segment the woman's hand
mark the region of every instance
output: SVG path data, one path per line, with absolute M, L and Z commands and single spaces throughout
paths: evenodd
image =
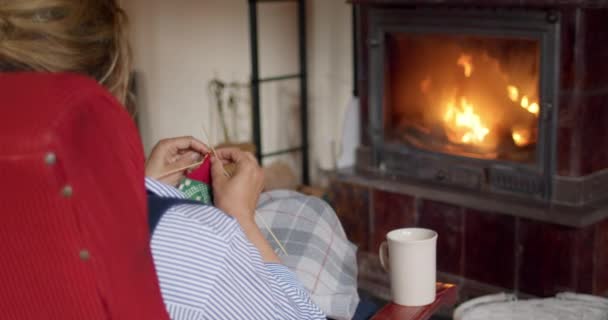
M 202 159 L 202 155 L 209 153 L 209 148 L 202 142 L 192 137 L 180 137 L 161 140 L 156 144 L 146 162 L 145 173 L 147 177 L 155 178 L 162 182 L 176 187 L 185 176 L 187 171 L 186 168 L 182 171 L 166 176 L 163 175 L 174 170 L 196 163 Z
M 241 151 L 237 149 L 230 148 L 217 150 L 217 158 L 212 156 L 212 174 L 214 201 L 215 206 L 234 217 L 242 224 L 249 223 L 254 221 L 254 214 L 259 196 L 263 189 L 264 183 L 264 175 L 254 156 L 250 153 Z M 224 169 L 224 164 L 234 163 L 234 169 L 230 177 Z
M 281 263 L 281 261 L 258 227 L 255 222 L 255 212 L 259 196 L 263 189 L 264 185 L 264 176 L 263 171 L 252 154 L 235 149 L 221 149 L 217 151 L 217 158 L 212 156 L 212 173 L 214 202 L 215 206 L 234 217 L 239 224 L 243 232 L 249 240 L 258 250 L 263 260 L 269 263 Z M 224 164 L 234 164 L 234 171 L 229 175 L 224 169 Z

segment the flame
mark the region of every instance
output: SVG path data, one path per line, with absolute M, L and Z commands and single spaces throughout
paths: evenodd
M 461 66 L 463 67 L 465 76 L 468 78 L 471 76 L 473 71 L 472 56 L 464 54 L 462 54 L 457 61 L 457 65 Z
M 517 146 L 521 146 L 523 144 L 524 140 L 524 139 L 520 133 L 516 132 L 515 131 L 512 135 L 513 140 Z
M 458 143 L 471 144 L 478 144 L 484 141 L 485 137 L 489 134 L 490 130 L 483 123 L 480 116 L 476 113 L 475 114 L 474 106 L 466 100 L 463 96 L 460 101 L 460 105 L 459 107 L 455 105 L 454 101 L 450 101 L 447 105 L 447 109 L 444 115 L 444 120 L 450 129 L 459 135 L 459 139 Z
M 508 85 L 507 88 L 508 95 L 510 99 L 514 102 L 519 103 L 521 107 L 525 109 L 529 112 L 537 116 L 538 116 L 540 109 L 538 102 L 531 102 L 529 97 L 526 95 L 523 96 L 519 102 L 519 94 L 520 90 L 514 85 Z
M 538 103 L 535 102 L 535 103 L 530 104 L 527 109 L 530 113 L 532 113 L 536 115 L 538 115 L 540 109 Z
M 510 85 L 507 88 L 509 97 L 513 102 L 517 102 L 519 97 L 519 91 L 517 87 Z
M 457 98 L 453 98 L 447 102 L 445 111 L 443 114 L 443 120 L 446 134 L 449 140 L 454 143 L 472 145 L 483 147 L 487 147 L 494 142 L 492 138 L 488 138 L 490 131 L 488 124 L 489 118 L 482 119 L 482 115 L 476 111 L 475 105 L 464 96 Z M 534 95 L 529 96 L 517 86 L 509 84 L 506 88 L 508 98 L 520 107 L 537 116 L 540 111 L 540 107 Z M 525 147 L 535 142 L 531 128 L 511 128 L 511 137 L 515 145 L 519 147 Z M 457 61 L 457 65 L 463 68 L 464 74 L 467 78 L 471 77 L 474 70 L 472 55 L 461 54 Z M 427 94 L 431 91 L 431 79 L 427 77 L 420 84 L 420 89 L 422 93 Z M 476 105 L 483 110 L 482 106 Z M 502 136 L 502 132 L 498 134 Z
M 444 116 L 444 121 L 447 122 L 451 122 L 454 117 L 455 109 L 454 104 L 453 102 L 449 102 L 447 108 L 447 110 Z
M 521 107 L 525 109 L 527 109 L 529 105 L 529 100 L 527 96 L 524 96 L 521 101 Z
M 531 137 L 530 131 L 524 129 L 522 130 L 518 130 L 514 129 L 512 133 L 512 139 L 516 146 L 521 147 L 528 145 L 530 143 Z

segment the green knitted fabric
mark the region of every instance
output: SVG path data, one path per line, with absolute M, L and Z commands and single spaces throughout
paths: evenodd
M 179 190 L 183 192 L 186 196 L 189 199 L 201 202 L 208 205 L 212 204 L 212 198 L 211 187 L 205 183 L 187 178 L 179 185 Z

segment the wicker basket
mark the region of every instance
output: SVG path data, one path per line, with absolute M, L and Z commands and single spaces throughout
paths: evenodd
M 454 320 L 526 320 L 530 319 L 537 320 L 608 320 L 608 299 L 587 295 L 571 293 L 560 293 L 555 298 L 524 300 L 517 300 L 515 296 L 502 293 L 482 297 L 471 300 L 459 306 L 454 312 Z

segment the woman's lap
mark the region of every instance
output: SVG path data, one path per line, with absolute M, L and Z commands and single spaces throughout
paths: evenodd
M 258 203 L 256 219 L 260 227 L 275 250 L 281 257 L 282 262 L 293 271 L 305 288 L 309 290 L 314 301 L 330 318 L 352 318 L 358 305 L 359 299 L 357 292 L 357 278 L 356 247 L 348 241 L 342 226 L 334 210 L 323 200 L 287 190 L 277 190 L 262 194 Z M 284 255 L 275 241 L 265 228 L 266 223 L 270 227 L 289 255 Z

